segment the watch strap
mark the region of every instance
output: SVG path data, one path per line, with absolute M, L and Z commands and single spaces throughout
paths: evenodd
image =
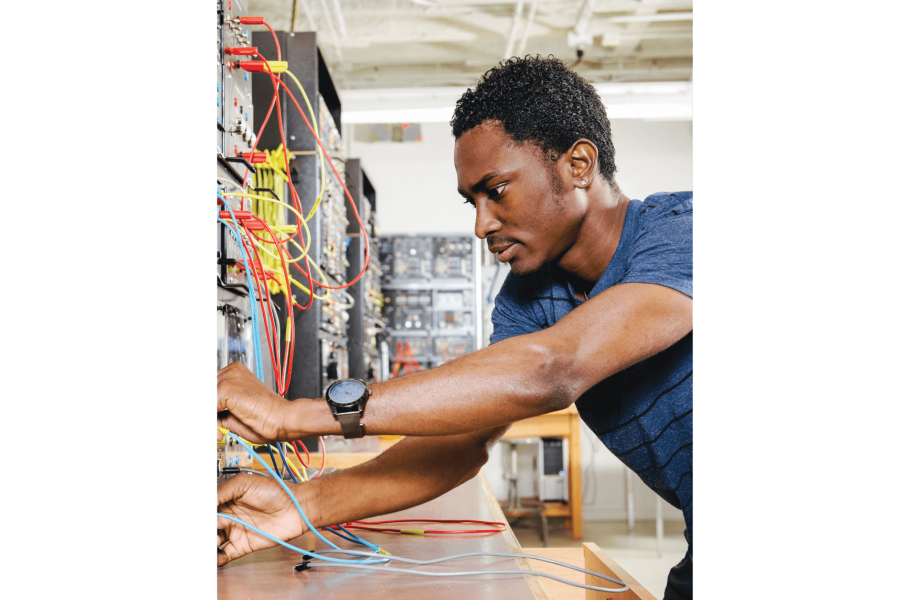
M 360 438 L 365 436 L 365 427 L 361 422 L 361 410 L 348 413 L 340 413 L 335 415 L 340 424 L 343 435 L 346 439 Z

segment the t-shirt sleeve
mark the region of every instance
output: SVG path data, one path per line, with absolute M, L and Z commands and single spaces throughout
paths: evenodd
M 538 331 L 542 329 L 539 323 L 534 317 L 530 302 L 522 293 L 519 282 L 515 276 L 510 274 L 506 279 L 500 291 L 497 295 L 491 317 L 493 331 L 490 337 L 490 343 L 493 344 L 508 338 Z
M 692 196 L 685 198 L 680 194 L 673 194 L 658 205 L 647 208 L 639 231 L 632 248 L 624 277 L 619 283 L 648 283 L 667 286 L 693 298 L 693 287 Z

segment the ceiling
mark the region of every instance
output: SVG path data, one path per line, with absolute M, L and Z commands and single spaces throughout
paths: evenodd
M 506 57 L 527 54 L 555 55 L 571 65 L 576 64 L 578 47 L 583 50 L 583 58 L 573 67 L 590 82 L 689 82 L 692 74 L 692 0 L 333 0 L 250 0 L 250 14 L 263 16 L 276 30 L 317 31 L 319 45 L 340 89 L 349 90 L 461 86 L 474 85 L 482 74 Z

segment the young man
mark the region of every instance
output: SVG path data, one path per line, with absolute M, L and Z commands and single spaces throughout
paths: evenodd
M 629 200 L 617 186 L 609 120 L 594 88 L 554 58 L 510 59 L 488 73 L 458 101 L 452 122 L 459 192 L 475 209 L 475 231 L 512 270 L 496 300 L 490 346 L 428 371 L 373 385 L 362 420 L 368 435 L 395 434 L 409 436 L 368 464 L 291 488 L 316 527 L 398 511 L 434 499 L 475 475 L 488 458 L 488 450 L 514 421 L 576 405 L 582 418 L 612 451 L 666 501 L 684 511 L 689 552 L 670 573 L 665 599 L 691 598 L 692 574 L 692 192 L 653 195 L 643 201 Z M 218 373 L 219 424 L 254 442 L 271 442 L 342 433 L 342 428 L 323 399 L 284 400 L 273 393 L 240 364 L 230 365 Z M 218 490 L 219 511 L 236 515 L 285 540 L 306 531 L 290 500 L 272 479 L 243 475 L 223 483 Z M 219 518 L 219 565 L 273 543 L 227 520 Z

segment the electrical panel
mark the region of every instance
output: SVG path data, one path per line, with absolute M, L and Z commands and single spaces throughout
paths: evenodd
M 368 369 L 383 362 L 378 344 L 365 343 L 365 357 L 358 368 L 352 346 L 357 341 L 368 342 L 367 330 L 377 329 L 380 322 L 380 299 L 372 288 L 371 276 L 372 262 L 377 269 L 377 250 L 369 268 L 352 286 L 346 287 L 363 269 L 362 262 L 355 262 L 359 227 L 355 213 L 367 224 L 365 193 L 361 185 L 354 189 L 354 176 L 347 167 L 354 162 L 345 155 L 340 119 L 340 98 L 316 44 L 316 33 L 276 32 L 282 59 L 306 91 L 310 106 L 304 101 L 292 79 L 282 77 L 299 103 L 299 109 L 281 87 L 279 94 L 282 110 L 282 124 L 287 148 L 291 155 L 289 174 L 309 230 L 300 234 L 308 243 L 308 256 L 316 297 L 311 304 L 304 292 L 294 291 L 296 324 L 291 379 L 285 394 L 287 398 L 320 398 L 331 383 L 338 379 L 352 377 L 373 381 L 385 369 Z M 278 130 L 277 115 L 273 113 L 264 131 L 259 134 L 258 149 L 273 151 L 283 143 Z M 256 77 L 252 89 L 257 106 L 268 106 L 275 93 L 267 77 Z M 275 41 L 269 31 L 254 31 L 251 42 L 263 56 L 272 57 L 276 54 Z M 290 275 L 300 286 L 310 286 L 305 259 L 290 264 Z M 352 327 L 352 316 L 356 307 L 365 307 L 370 296 L 367 323 L 358 331 Z M 316 142 L 305 122 L 314 123 L 325 153 L 324 176 Z M 370 249 L 377 248 L 376 232 L 368 227 Z M 298 225 L 296 214 L 286 215 L 287 228 Z M 258 132 L 265 112 L 259 110 L 254 125 Z M 342 182 L 354 200 L 351 206 Z M 283 301 L 282 311 L 289 307 Z M 371 370 L 374 377 L 365 376 Z
M 344 193 L 354 186 L 346 165 L 360 166 L 345 156 L 342 142 L 339 96 L 316 44 L 316 33 L 249 31 L 249 25 L 264 25 L 263 17 L 247 16 L 247 0 L 217 1 L 217 203 L 216 207 L 217 369 L 241 362 L 278 394 L 288 399 L 321 397 L 330 383 L 350 376 L 379 382 L 387 372 L 383 338 L 382 305 L 374 190 L 363 173 L 354 192 Z M 224 476 L 252 466 L 243 448 L 228 440 L 218 443 L 219 475 Z M 364 223 L 372 259 L 365 268 L 359 233 Z M 350 348 L 350 340 L 359 340 L 363 359 L 357 367 Z M 351 311 L 360 308 L 359 330 L 351 327 Z M 319 448 L 315 438 L 305 442 L 312 452 Z M 277 83 L 266 70 L 285 74 Z M 307 107 L 298 84 L 310 99 Z M 325 154 L 320 156 L 317 140 L 323 145 Z M 273 111 L 276 94 L 281 108 Z M 304 104 L 295 104 L 287 90 Z
M 232 179 L 239 183 L 243 182 L 251 165 L 242 155 L 251 151 L 255 140 L 253 125 L 254 116 L 251 74 L 240 69 L 236 60 L 238 49 L 251 47 L 249 29 L 237 22 L 238 18 L 247 15 L 246 0 L 227 0 L 218 2 L 217 25 L 217 136 L 218 176 Z
M 226 49 L 249 47 L 248 35 L 235 20 L 247 13 L 241 0 L 217 2 L 217 79 L 216 83 L 217 155 L 217 188 L 242 186 L 249 166 L 241 157 L 252 148 L 252 132 L 244 139 L 249 118 L 253 111 L 249 74 L 239 73 L 226 54 Z M 252 317 L 254 310 L 249 294 L 248 281 L 245 271 L 240 266 L 243 262 L 241 243 L 229 227 L 222 222 L 216 222 L 217 324 L 217 370 L 234 362 L 241 363 L 255 372 L 259 358 L 255 355 Z M 217 445 L 217 473 L 221 482 L 224 468 L 252 468 L 252 459 L 247 451 L 227 437 Z M 233 210 L 243 210 L 246 206 L 243 198 L 225 199 Z M 270 365 L 264 378 L 273 386 L 273 370 Z M 217 200 L 217 215 L 224 206 L 221 194 Z M 237 232 L 238 226 L 231 223 Z
M 365 237 L 356 219 L 351 219 L 348 231 L 348 248 L 349 272 L 356 273 L 362 270 L 365 259 L 365 240 L 368 239 L 369 263 L 357 284 L 349 288 L 354 303 L 349 310 L 350 322 L 349 339 L 350 376 L 368 382 L 378 382 L 388 378 L 387 349 L 385 339 L 385 318 L 383 314 L 382 272 L 379 257 L 380 240 L 376 212 L 377 201 L 375 190 L 362 168 L 359 159 L 349 159 L 346 164 L 348 190 L 354 198 L 360 198 L 358 210 L 365 229 Z M 348 211 L 352 211 L 352 207 L 348 206 Z
M 480 348 L 482 322 L 480 261 L 481 246 L 472 235 L 397 235 L 381 237 L 379 262 L 383 273 L 384 302 L 383 313 L 388 339 L 388 347 L 392 354 L 392 375 L 437 366 Z

